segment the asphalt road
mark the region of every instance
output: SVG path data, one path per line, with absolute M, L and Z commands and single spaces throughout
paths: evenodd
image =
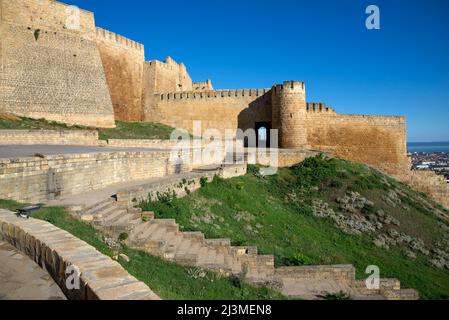
M 86 146 L 68 146 L 46 145 L 0 145 L 0 158 L 32 157 L 37 153 L 44 155 L 57 155 L 74 154 L 97 153 L 111 152 L 130 151 L 139 152 L 143 151 L 150 152 L 157 149 L 141 148 L 121 148 Z

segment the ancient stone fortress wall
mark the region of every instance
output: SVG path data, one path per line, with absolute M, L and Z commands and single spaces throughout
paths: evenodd
M 150 97 L 156 93 L 172 92 L 191 91 L 193 90 L 193 83 L 184 64 L 179 64 L 170 57 L 167 57 L 164 62 L 156 60 L 150 61 L 146 61 L 144 64 L 144 85 L 145 95 Z
M 114 110 L 115 120 L 132 121 L 143 121 L 142 97 L 143 83 L 144 47 L 143 45 L 119 35 L 97 27 L 96 30 L 96 39 L 108 85 Z
M 306 117 L 307 135 L 307 141 L 313 149 L 326 151 L 338 157 L 345 159 L 369 164 L 385 172 L 392 174 L 398 174 L 410 169 L 407 156 L 406 139 L 406 122 L 404 117 L 367 116 L 359 115 L 349 115 L 326 113 L 312 113 L 308 112 Z
M 67 130 L 63 131 L 43 130 L 0 130 L 0 145 L 34 145 L 38 144 L 43 145 L 76 145 L 99 146 L 104 146 L 108 143 L 99 139 L 98 131 L 90 130 Z
M 0 59 L 1 70 L 0 77 L 0 109 L 14 114 L 36 118 L 43 118 L 68 123 L 104 127 L 111 127 L 115 125 L 112 105 L 96 40 L 94 18 L 93 13 L 81 10 L 79 28 L 71 29 L 73 9 L 64 4 L 48 0 L 0 0 Z
M 11 199 L 22 202 L 39 203 L 67 196 L 105 188 L 114 184 L 166 176 L 184 172 L 188 172 L 192 170 L 190 163 L 182 163 L 170 156 L 170 151 L 159 150 L 151 152 L 117 152 L 90 154 L 81 154 L 54 156 L 47 156 L 43 159 L 35 158 L 0 159 L 0 199 Z
M 430 196 L 434 200 L 438 202 L 448 209 L 449 209 L 449 185 L 444 177 L 436 174 L 435 172 L 428 170 L 412 170 L 406 178 L 405 181 L 407 183 L 413 188 L 418 191 L 422 192 Z
M 336 112 L 333 108 L 326 105 L 325 103 L 321 102 L 317 103 L 311 102 L 307 103 L 306 104 L 306 108 L 307 112 L 316 113 L 331 113 L 335 114 Z
M 231 130 L 235 130 L 238 128 L 254 128 L 254 123 L 258 121 L 271 121 L 271 99 L 268 93 L 271 89 L 241 89 L 237 90 L 222 90 L 199 92 L 176 92 L 157 94 L 153 94 L 152 99 L 146 100 L 145 115 L 145 121 L 163 123 L 178 128 L 193 132 L 193 121 L 201 121 L 203 131 L 212 128 L 216 129 L 224 136 L 226 129 Z
M 8 242 L 29 257 L 50 274 L 69 300 L 161 300 L 147 285 L 130 275 L 119 263 L 104 255 L 85 242 L 45 221 L 19 218 L 12 212 L 0 209 L 0 240 Z M 66 281 L 73 272 L 65 272 L 71 266 L 76 266 L 80 273 L 80 287 L 72 290 L 67 288 Z
M 193 85 L 193 91 L 209 91 L 214 90 L 211 79 L 203 82 L 194 82 Z
M 305 83 L 297 81 L 286 81 L 281 85 L 277 85 L 273 87 L 272 100 L 272 118 L 273 128 L 279 130 L 279 146 L 282 148 L 304 148 L 307 144 L 307 130 L 305 122 L 307 110 L 306 106 Z

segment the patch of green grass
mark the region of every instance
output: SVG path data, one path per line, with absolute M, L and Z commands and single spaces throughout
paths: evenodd
M 22 204 L 12 200 L 6 200 L 0 199 L 0 208 L 5 209 L 12 211 L 16 211 L 16 210 L 25 206 L 27 205 L 23 204 Z
M 1 116 L 0 114 L 0 130 L 4 129 L 13 130 L 94 130 L 98 131 L 100 140 L 115 139 L 170 139 L 170 135 L 174 130 L 174 128 L 163 124 L 139 122 L 130 122 L 116 121 L 116 128 L 98 128 L 75 125 L 69 125 L 55 121 L 51 121 L 44 119 L 34 119 L 25 117 Z
M 163 299 L 203 300 L 262 300 L 285 299 L 282 295 L 270 289 L 264 288 L 258 288 L 232 278 L 225 277 L 213 272 L 206 272 L 200 269 L 184 267 L 164 260 L 141 251 L 131 249 L 123 246 L 120 252 L 126 254 L 130 259 L 130 263 L 119 258 L 119 263 L 132 275 L 144 282 Z M 40 209 L 33 214 L 33 218 L 44 220 L 70 233 L 91 245 L 104 254 L 112 257 L 114 253 L 106 244 L 102 235 L 91 226 L 72 217 L 62 208 L 54 207 Z M 13 201 L 0 200 L 0 208 L 13 210 L 24 205 Z
M 388 207 L 382 199 L 392 187 L 399 188 L 405 193 L 413 195 L 411 189 L 365 165 L 340 160 L 319 157 L 306 160 L 301 164 L 292 168 L 280 169 L 275 176 L 260 177 L 257 167 L 251 165 L 247 175 L 227 180 L 216 178 L 202 188 L 181 199 L 173 198 L 142 202 L 141 207 L 147 211 L 154 211 L 158 218 L 175 218 L 183 230 L 204 232 L 207 238 L 231 238 L 234 244 L 242 245 L 257 246 L 262 254 L 274 254 L 276 265 L 352 264 L 356 267 L 358 279 L 366 278 L 364 271 L 370 264 L 380 266 L 381 276 L 398 278 L 404 286 L 417 289 L 423 298 L 442 299 L 449 298 L 449 272 L 431 266 L 425 257 L 419 255 L 416 261 L 408 260 L 402 248 L 394 247 L 389 250 L 376 247 L 373 243 L 373 236 L 366 234 L 360 236 L 344 234 L 330 219 L 319 219 L 312 215 L 311 203 L 314 198 L 320 198 L 337 208 L 335 199 L 350 190 L 357 190 L 368 199 L 374 202 L 374 208 L 382 208 L 386 213 L 401 219 L 401 226 L 396 229 L 430 241 L 435 241 L 441 238 L 440 221 L 433 212 L 418 204 L 420 200 L 414 196 L 409 199 L 417 204 L 406 212 L 399 206 L 395 208 Z
M 170 135 L 175 129 L 166 125 L 155 123 L 133 122 L 128 122 L 116 121 L 116 128 L 98 128 L 100 138 L 101 140 L 114 139 L 170 139 Z

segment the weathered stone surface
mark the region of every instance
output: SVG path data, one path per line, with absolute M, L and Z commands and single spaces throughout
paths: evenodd
M 96 40 L 94 16 L 91 12 L 80 10 L 80 28 L 73 29 L 67 26 L 72 10 L 67 5 L 49 0 L 16 0 L 14 1 L 1 1 L 2 17 L 0 24 L 2 53 L 0 62 L 2 69 L 2 80 L 0 84 L 0 109 L 16 114 L 36 118 L 44 118 L 68 123 L 104 127 L 115 127 L 112 104 Z
M 103 255 L 94 248 L 66 232 L 55 227 L 46 222 L 33 219 L 24 219 L 16 217 L 14 213 L 4 210 L 0 210 L 0 232 L 1 238 L 17 247 L 46 269 L 58 284 L 69 299 L 87 299 L 91 298 L 100 299 L 159 299 L 146 285 L 128 274 L 118 263 Z M 76 266 L 80 272 L 81 289 L 77 290 L 70 290 L 64 285 L 69 274 L 66 273 L 67 267 L 71 265 Z

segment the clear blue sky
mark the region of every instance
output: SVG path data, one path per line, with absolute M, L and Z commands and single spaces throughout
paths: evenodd
M 150 0 L 66 0 L 66 2 L 94 12 L 97 25 L 145 44 L 146 60 L 163 59 L 169 55 L 179 62 L 185 62 L 194 81 L 200 81 L 211 78 L 216 88 L 246 88 L 269 87 L 273 84 L 292 79 L 306 81 L 308 101 L 323 101 L 337 109 L 338 113 L 401 115 L 408 116 L 408 141 L 449 141 L 449 0 L 313 0 L 303 1 L 295 0 L 225 0 L 154 1 Z M 365 8 L 371 4 L 378 5 L 381 11 L 381 30 L 368 31 L 365 27 Z

